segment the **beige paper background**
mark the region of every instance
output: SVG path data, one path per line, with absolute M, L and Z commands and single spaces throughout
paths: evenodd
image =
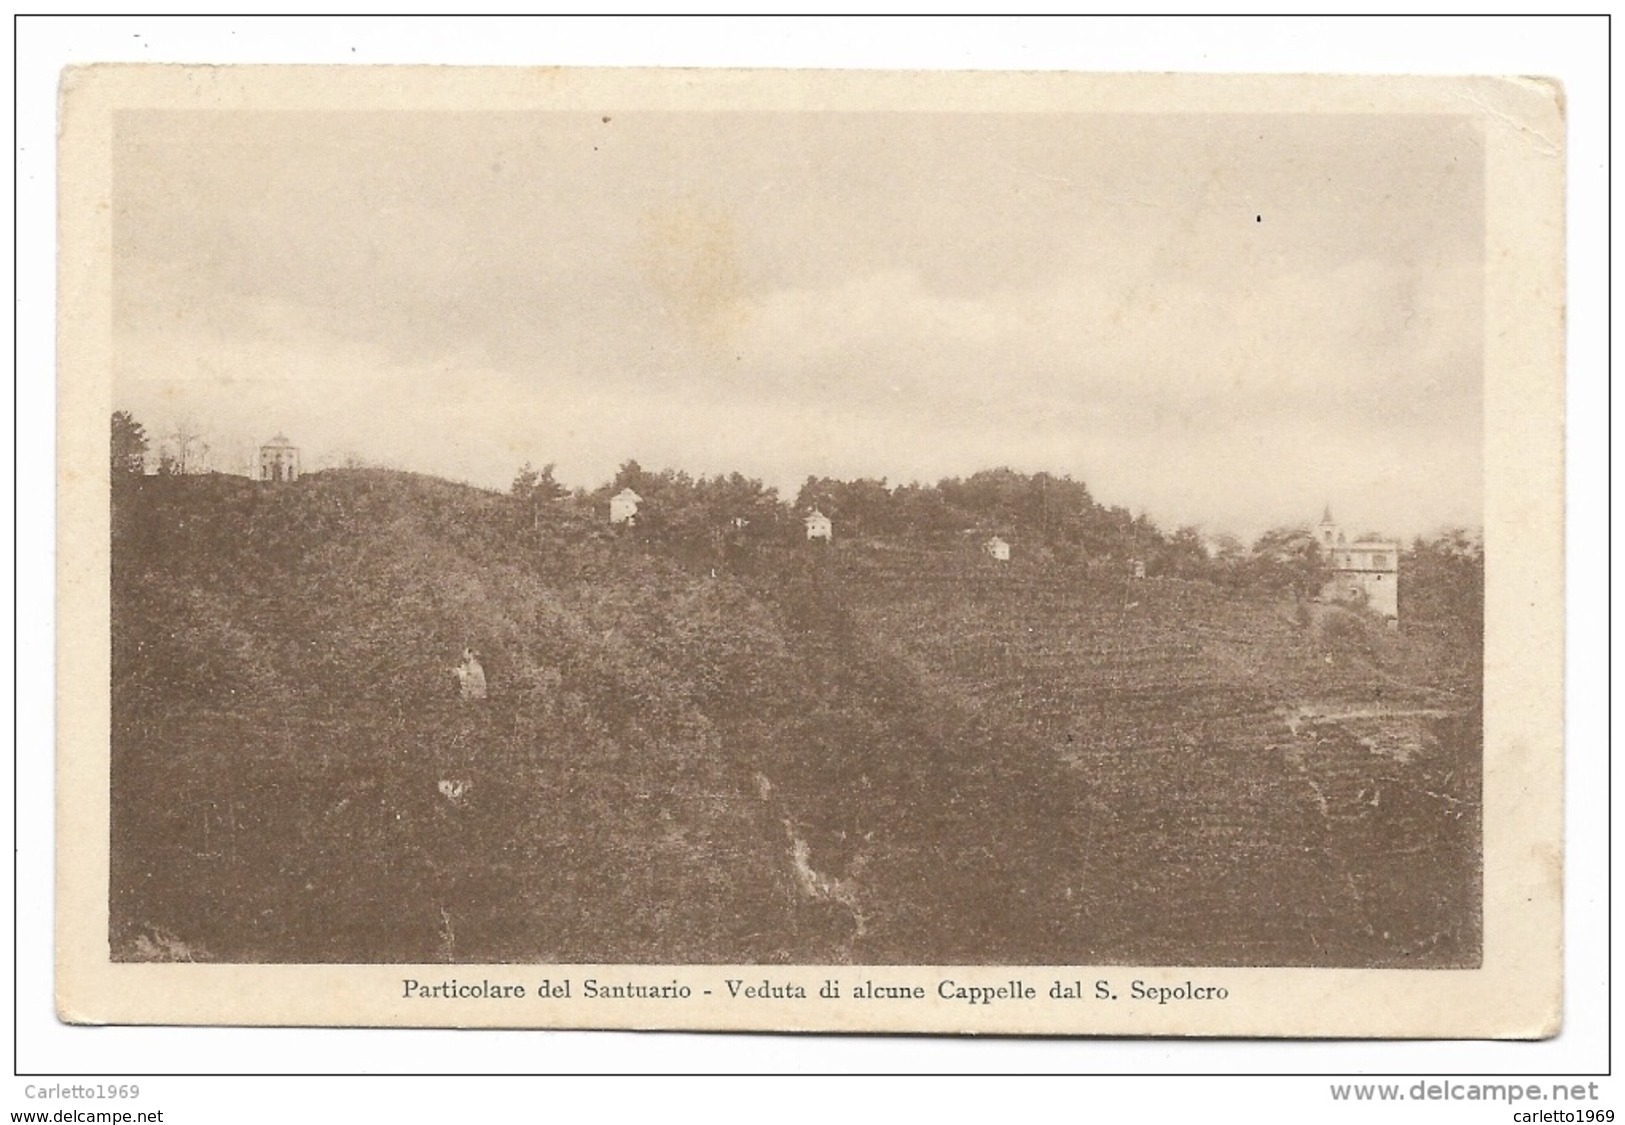
M 600 1027 L 1376 1037 L 1536 1037 L 1556 1033 L 1562 989 L 1562 97 L 1548 85 L 1531 80 L 767 72 L 470 70 L 423 68 L 103 68 L 72 71 L 64 77 L 60 165 L 58 874 L 57 995 L 61 1018 L 77 1022 Z M 1480 120 L 1486 145 L 1485 534 L 1486 553 L 1484 967 L 1471 971 L 1262 970 L 1107 967 L 956 967 L 486 966 L 273 966 L 111 963 L 108 958 L 108 511 L 104 443 L 111 402 L 111 115 L 122 108 L 219 109 L 728 109 L 826 110 L 1465 114 Z M 924 985 L 925 1002 L 728 1000 L 726 978 L 801 984 L 812 997 L 824 979 Z M 1188 980 L 1229 989 L 1226 1001 L 1182 1004 L 1048 1002 L 1050 982 L 1103 979 L 1123 994 L 1132 979 L 1168 986 Z M 571 978 L 573 1001 L 402 1001 L 401 980 L 524 983 Z M 695 998 L 681 1001 L 585 1001 L 580 986 L 590 976 L 607 983 L 688 984 Z M 977 1006 L 934 998 L 941 980 L 988 987 L 1016 978 L 1036 988 L 1038 999 Z

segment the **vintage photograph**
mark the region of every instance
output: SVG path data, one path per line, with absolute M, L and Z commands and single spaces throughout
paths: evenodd
M 1471 967 L 1480 958 L 1482 147 L 1472 120 L 851 113 L 130 113 L 118 117 L 114 156 L 112 946 L 116 957 L 262 961 L 1129 963 Z
M 1092 966 L 1477 971 L 1486 958 L 1486 553 L 1486 382 L 1487 124 L 1477 111 L 1202 109 L 1149 113 L 1067 101 L 1040 113 L 999 98 L 868 109 L 852 98 L 664 104 L 537 96 L 535 108 L 211 101 L 118 105 L 107 117 L 107 550 L 106 947 L 109 964 L 649 966 L 779 966 Z

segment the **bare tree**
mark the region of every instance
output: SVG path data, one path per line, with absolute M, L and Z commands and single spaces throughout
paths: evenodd
M 160 456 L 160 472 L 169 475 L 187 475 L 208 471 L 210 447 L 200 426 L 191 418 L 181 418 L 170 433 L 164 436 Z

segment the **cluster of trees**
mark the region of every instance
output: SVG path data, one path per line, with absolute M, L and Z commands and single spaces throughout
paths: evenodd
M 1300 602 L 1318 595 L 1330 576 L 1329 562 L 1312 532 L 1305 526 L 1271 528 L 1257 539 L 1250 550 L 1242 550 L 1239 543 L 1232 538 L 1223 539 L 1209 564 L 1207 576 L 1227 584 L 1291 592 Z
M 998 468 L 928 484 L 893 485 L 884 479 L 808 477 L 791 502 L 763 483 L 737 473 L 707 478 L 672 470 L 652 472 L 629 459 L 608 484 L 576 496 L 602 514 L 612 496 L 629 487 L 642 498 L 636 530 L 642 539 L 674 548 L 729 553 L 759 542 L 796 542 L 805 536 L 801 517 L 817 509 L 834 520 L 837 537 L 931 547 L 977 544 L 994 533 L 1016 542 L 1021 553 L 1112 568 L 1143 561 L 1148 575 L 1209 581 L 1232 588 L 1275 591 L 1304 601 L 1318 595 L 1330 577 L 1329 561 L 1308 525 L 1274 527 L 1247 544 L 1231 535 L 1208 536 L 1192 525 L 1166 532 L 1145 515 L 1096 501 L 1085 483 L 1066 476 Z M 1481 544 L 1465 530 L 1450 530 L 1432 538 L 1417 538 L 1399 560 L 1409 607 L 1426 616 L 1478 620 L 1482 615 L 1483 557 Z M 513 493 L 527 513 L 567 493 L 546 468 L 539 474 L 526 465 L 515 480 Z
M 773 542 L 790 542 L 802 533 L 801 516 L 779 498 L 777 490 L 739 473 L 694 478 L 684 471 L 668 470 L 650 472 L 631 459 L 621 465 L 611 482 L 589 495 L 596 508 L 607 507 L 608 498 L 629 487 L 642 498 L 636 518 L 635 534 L 647 541 L 662 543 L 680 552 L 729 558 L 741 556 L 750 546 Z
M 166 476 L 194 474 L 209 471 L 211 463 L 211 446 L 199 427 L 184 418 L 171 432 L 163 436 L 157 443 L 157 473 Z M 127 411 L 115 411 L 111 417 L 111 471 L 114 479 L 145 473 L 149 454 L 154 446 L 143 425 Z
M 928 484 L 893 485 L 884 479 L 808 477 L 792 502 L 781 498 L 775 489 L 738 473 L 697 478 L 678 470 L 649 471 L 632 459 L 622 464 L 611 481 L 590 492 L 578 489 L 573 498 L 603 515 L 611 497 L 630 487 L 642 500 L 633 532 L 643 541 L 682 551 L 721 554 L 742 551 L 755 543 L 792 543 L 804 537 L 802 517 L 816 509 L 833 519 L 838 539 L 890 542 L 925 547 L 974 546 L 995 533 L 1017 543 L 1024 554 L 1112 568 L 1142 561 L 1148 575 L 1210 580 L 1236 586 L 1272 588 L 1312 597 L 1325 582 L 1325 567 L 1317 543 L 1307 527 L 1275 529 L 1265 534 L 1249 549 L 1230 536 L 1211 542 L 1194 526 L 1166 532 L 1145 515 L 1095 501 L 1086 484 L 1065 475 L 1028 474 L 1002 467 Z M 554 479 L 552 464 L 538 471 L 528 463 L 518 471 L 510 490 L 519 524 L 538 529 L 555 503 L 573 495 Z
M 554 477 L 555 463 L 548 463 L 539 472 L 527 461 L 520 469 L 510 487 L 510 496 L 518 504 L 522 517 L 527 518 L 533 530 L 540 527 L 543 514 L 552 503 L 570 494 Z
M 1425 624 L 1460 633 L 1474 651 L 1482 649 L 1484 616 L 1484 553 L 1482 539 L 1477 534 L 1458 527 L 1426 539 L 1417 537 L 1401 557 L 1401 616 L 1410 625 Z
M 123 476 L 144 473 L 149 443 L 144 427 L 125 411 L 117 411 L 111 415 L 111 435 L 110 468 L 114 481 Z
M 1041 548 L 1055 557 L 1112 562 L 1143 561 L 1149 573 L 1186 577 L 1206 576 L 1210 561 L 1201 533 L 1193 526 L 1166 533 L 1143 513 L 1137 515 L 1120 506 L 1098 504 L 1083 481 L 1043 472 L 1031 475 L 1000 467 L 929 484 L 888 485 L 886 480 L 861 479 L 849 482 L 810 476 L 797 495 L 797 509 L 817 508 L 836 521 L 839 529 L 851 535 L 897 538 L 924 543 L 946 543 L 967 535 L 998 535 L 1020 541 L 1028 549 Z

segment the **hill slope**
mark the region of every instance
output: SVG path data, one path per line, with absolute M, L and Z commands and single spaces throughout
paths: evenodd
M 1320 610 L 1305 624 L 1273 605 L 1178 581 L 1106 582 L 1079 572 L 956 554 L 843 545 L 833 550 L 758 548 L 724 566 L 669 557 L 603 527 L 592 512 L 562 501 L 535 531 L 493 494 L 402 473 L 325 472 L 280 489 L 228 477 L 129 480 L 115 495 L 112 935 L 115 956 L 280 961 L 557 961 L 1475 964 L 1478 951 L 1477 689 L 1440 671 L 1462 663 L 1426 639 L 1390 635 L 1354 615 Z M 492 691 L 483 703 L 459 703 L 449 669 L 465 645 L 480 650 Z

